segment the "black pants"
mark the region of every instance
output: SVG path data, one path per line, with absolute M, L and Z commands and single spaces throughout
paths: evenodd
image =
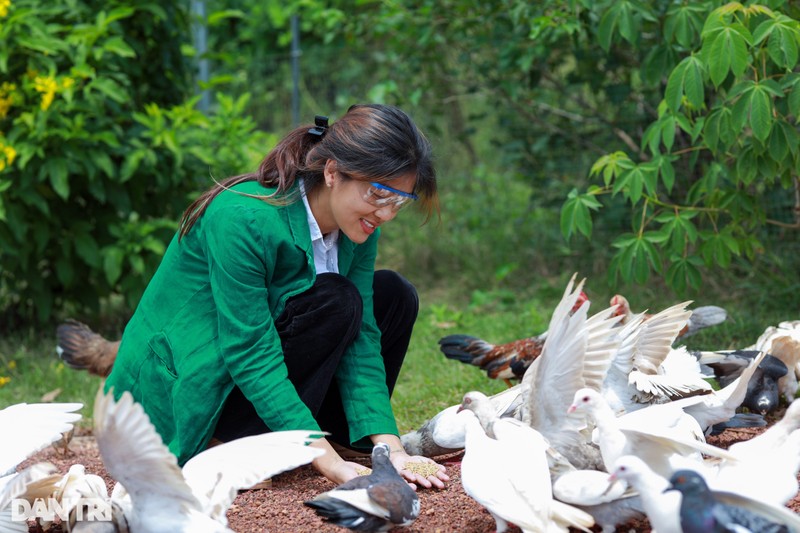
M 358 334 L 362 316 L 362 300 L 355 286 L 342 275 L 326 273 L 318 276 L 313 286 L 307 291 L 288 300 L 285 310 L 275 324 L 281 341 L 289 377 L 302 401 L 306 404 L 322 429 L 330 433 L 330 439 L 349 448 L 349 431 L 338 388 L 335 383 L 334 376 L 342 355 Z M 373 309 L 377 325 L 381 333 L 381 354 L 383 358 L 389 395 L 393 391 L 409 342 L 418 311 L 418 298 L 415 288 L 404 278 L 395 272 L 387 270 L 375 271 L 373 286 Z M 270 431 L 238 387 L 234 387 L 226 402 L 214 434 L 215 438 L 225 441 Z

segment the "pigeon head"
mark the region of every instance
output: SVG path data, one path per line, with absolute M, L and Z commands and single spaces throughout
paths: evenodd
M 598 392 L 592 389 L 587 388 L 583 388 L 576 391 L 572 403 L 566 412 L 570 414 L 582 409 L 583 410 L 589 410 L 597 405 L 600 397 Z
M 466 393 L 463 397 L 462 402 L 457 411 L 458 412 L 465 410 L 470 410 L 477 413 L 484 401 L 489 399 L 482 393 L 477 391 L 471 391 Z
M 375 444 L 373 448 L 371 455 L 374 462 L 379 457 L 388 459 L 390 455 L 390 448 L 388 444 L 383 442 L 378 442 L 380 443 Z
M 645 463 L 638 457 L 630 455 L 621 456 L 615 463 L 614 467 L 609 477 L 609 482 L 613 482 L 619 480 L 623 480 L 627 481 L 635 478 L 647 468 Z
M 670 478 L 670 486 L 664 492 L 672 490 L 676 490 L 680 492 L 685 496 L 698 497 L 708 493 L 708 487 L 701 475 L 694 471 L 690 470 L 677 470 Z

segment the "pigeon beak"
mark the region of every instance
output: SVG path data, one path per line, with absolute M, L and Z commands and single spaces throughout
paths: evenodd
M 576 406 L 574 405 L 572 405 L 568 408 L 567 413 L 567 414 L 571 414 L 575 412 L 576 410 Z
M 609 483 L 607 487 L 603 492 L 603 493 L 600 495 L 605 496 L 610 492 L 613 487 L 618 481 L 618 480 L 614 474 L 611 474 L 608 479 Z

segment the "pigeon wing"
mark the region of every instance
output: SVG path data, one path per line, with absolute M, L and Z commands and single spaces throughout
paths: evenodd
M 123 392 L 118 402 L 114 400 L 113 389 L 104 395 L 101 387 L 96 397 L 94 411 L 94 431 L 100 453 L 108 473 L 124 486 L 130 496 L 137 513 L 146 513 L 146 508 L 151 503 L 163 508 L 167 501 L 177 507 L 185 505 L 194 510 L 200 510 L 200 505 L 184 479 L 176 458 L 165 445 L 140 404 L 136 403 L 128 391 Z
M 401 479 L 397 479 L 372 485 L 367 491 L 370 499 L 378 505 L 388 511 L 388 519 L 394 524 L 404 524 L 409 523 L 415 519 L 419 512 L 419 499 L 415 492 L 410 488 L 406 482 Z
M 69 431 L 73 428 L 73 424 L 81 418 L 81 414 L 73 412 L 83 407 L 82 403 L 52 403 L 32 404 L 20 403 L 0 410 L 0 427 L 4 428 L 3 433 L 7 435 L 13 433 L 14 439 L 4 439 L 3 446 L 3 452 L 0 456 L 0 475 L 13 472 L 17 465 L 33 454 L 62 438 L 62 433 Z
M 367 488 L 364 488 L 360 488 L 344 490 L 337 488 L 317 496 L 312 500 L 318 500 L 328 498 L 332 498 L 346 503 L 368 514 L 389 521 L 390 511 L 371 498 Z
M 210 448 L 190 459 L 182 469 L 183 477 L 210 517 L 224 524 L 227 522 L 225 515 L 240 489 L 247 488 L 280 473 L 311 462 L 325 452 L 320 449 L 306 446 L 306 444 L 322 436 L 323 432 L 295 430 L 268 433 L 245 437 Z
M 0 479 L 0 509 L 4 509 L 16 498 L 23 498 L 31 500 L 38 498 L 48 498 L 57 488 L 57 484 L 63 477 L 57 473 L 57 468 L 51 463 L 42 462 L 31 465 L 18 474 L 13 474 Z
M 686 324 L 692 313 L 687 308 L 692 302 L 686 301 L 667 308 L 649 318 L 642 323 L 633 362 L 633 366 L 640 371 L 649 374 L 654 375 L 658 373 L 658 369 L 671 350 L 671 346 L 680 331 Z
M 602 311 L 587 321 L 588 301 L 570 315 L 585 280 L 581 281 L 573 290 L 574 275 L 552 316 L 542 353 L 533 363 L 523 378 L 523 397 L 526 401 L 522 419 L 536 429 L 557 449 L 580 446 L 584 439 L 579 432 L 581 423 L 578 419 L 565 416 L 567 408 L 571 405 L 575 391 L 591 383 L 599 388 L 610 364 L 611 354 L 618 344 L 612 340 L 611 328 L 621 317 L 608 318 L 615 308 Z
M 756 514 L 765 520 L 788 526 L 790 531 L 800 531 L 800 516 L 783 506 L 773 505 L 738 494 L 729 492 L 712 490 L 712 493 L 717 501 L 729 506 L 736 508 L 743 509 L 750 513 Z
M 28 533 L 29 529 L 26 521 L 12 520 L 12 506 L 8 506 L 0 510 L 0 533 Z

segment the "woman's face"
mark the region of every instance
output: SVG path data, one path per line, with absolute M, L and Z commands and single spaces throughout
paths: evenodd
M 322 193 L 329 198 L 321 203 L 328 208 L 315 215 L 323 233 L 327 233 L 338 228 L 354 243 L 363 243 L 381 225 L 393 219 L 398 214 L 391 202 L 375 206 L 375 197 L 370 198 L 369 193 L 371 188 L 370 183 L 344 177 L 336 168 L 335 162 L 329 161 L 325 169 L 326 190 Z M 387 185 L 396 190 L 412 194 L 415 184 L 416 176 L 411 173 L 406 176 L 394 179 Z M 381 196 L 390 195 L 394 193 L 381 190 Z

